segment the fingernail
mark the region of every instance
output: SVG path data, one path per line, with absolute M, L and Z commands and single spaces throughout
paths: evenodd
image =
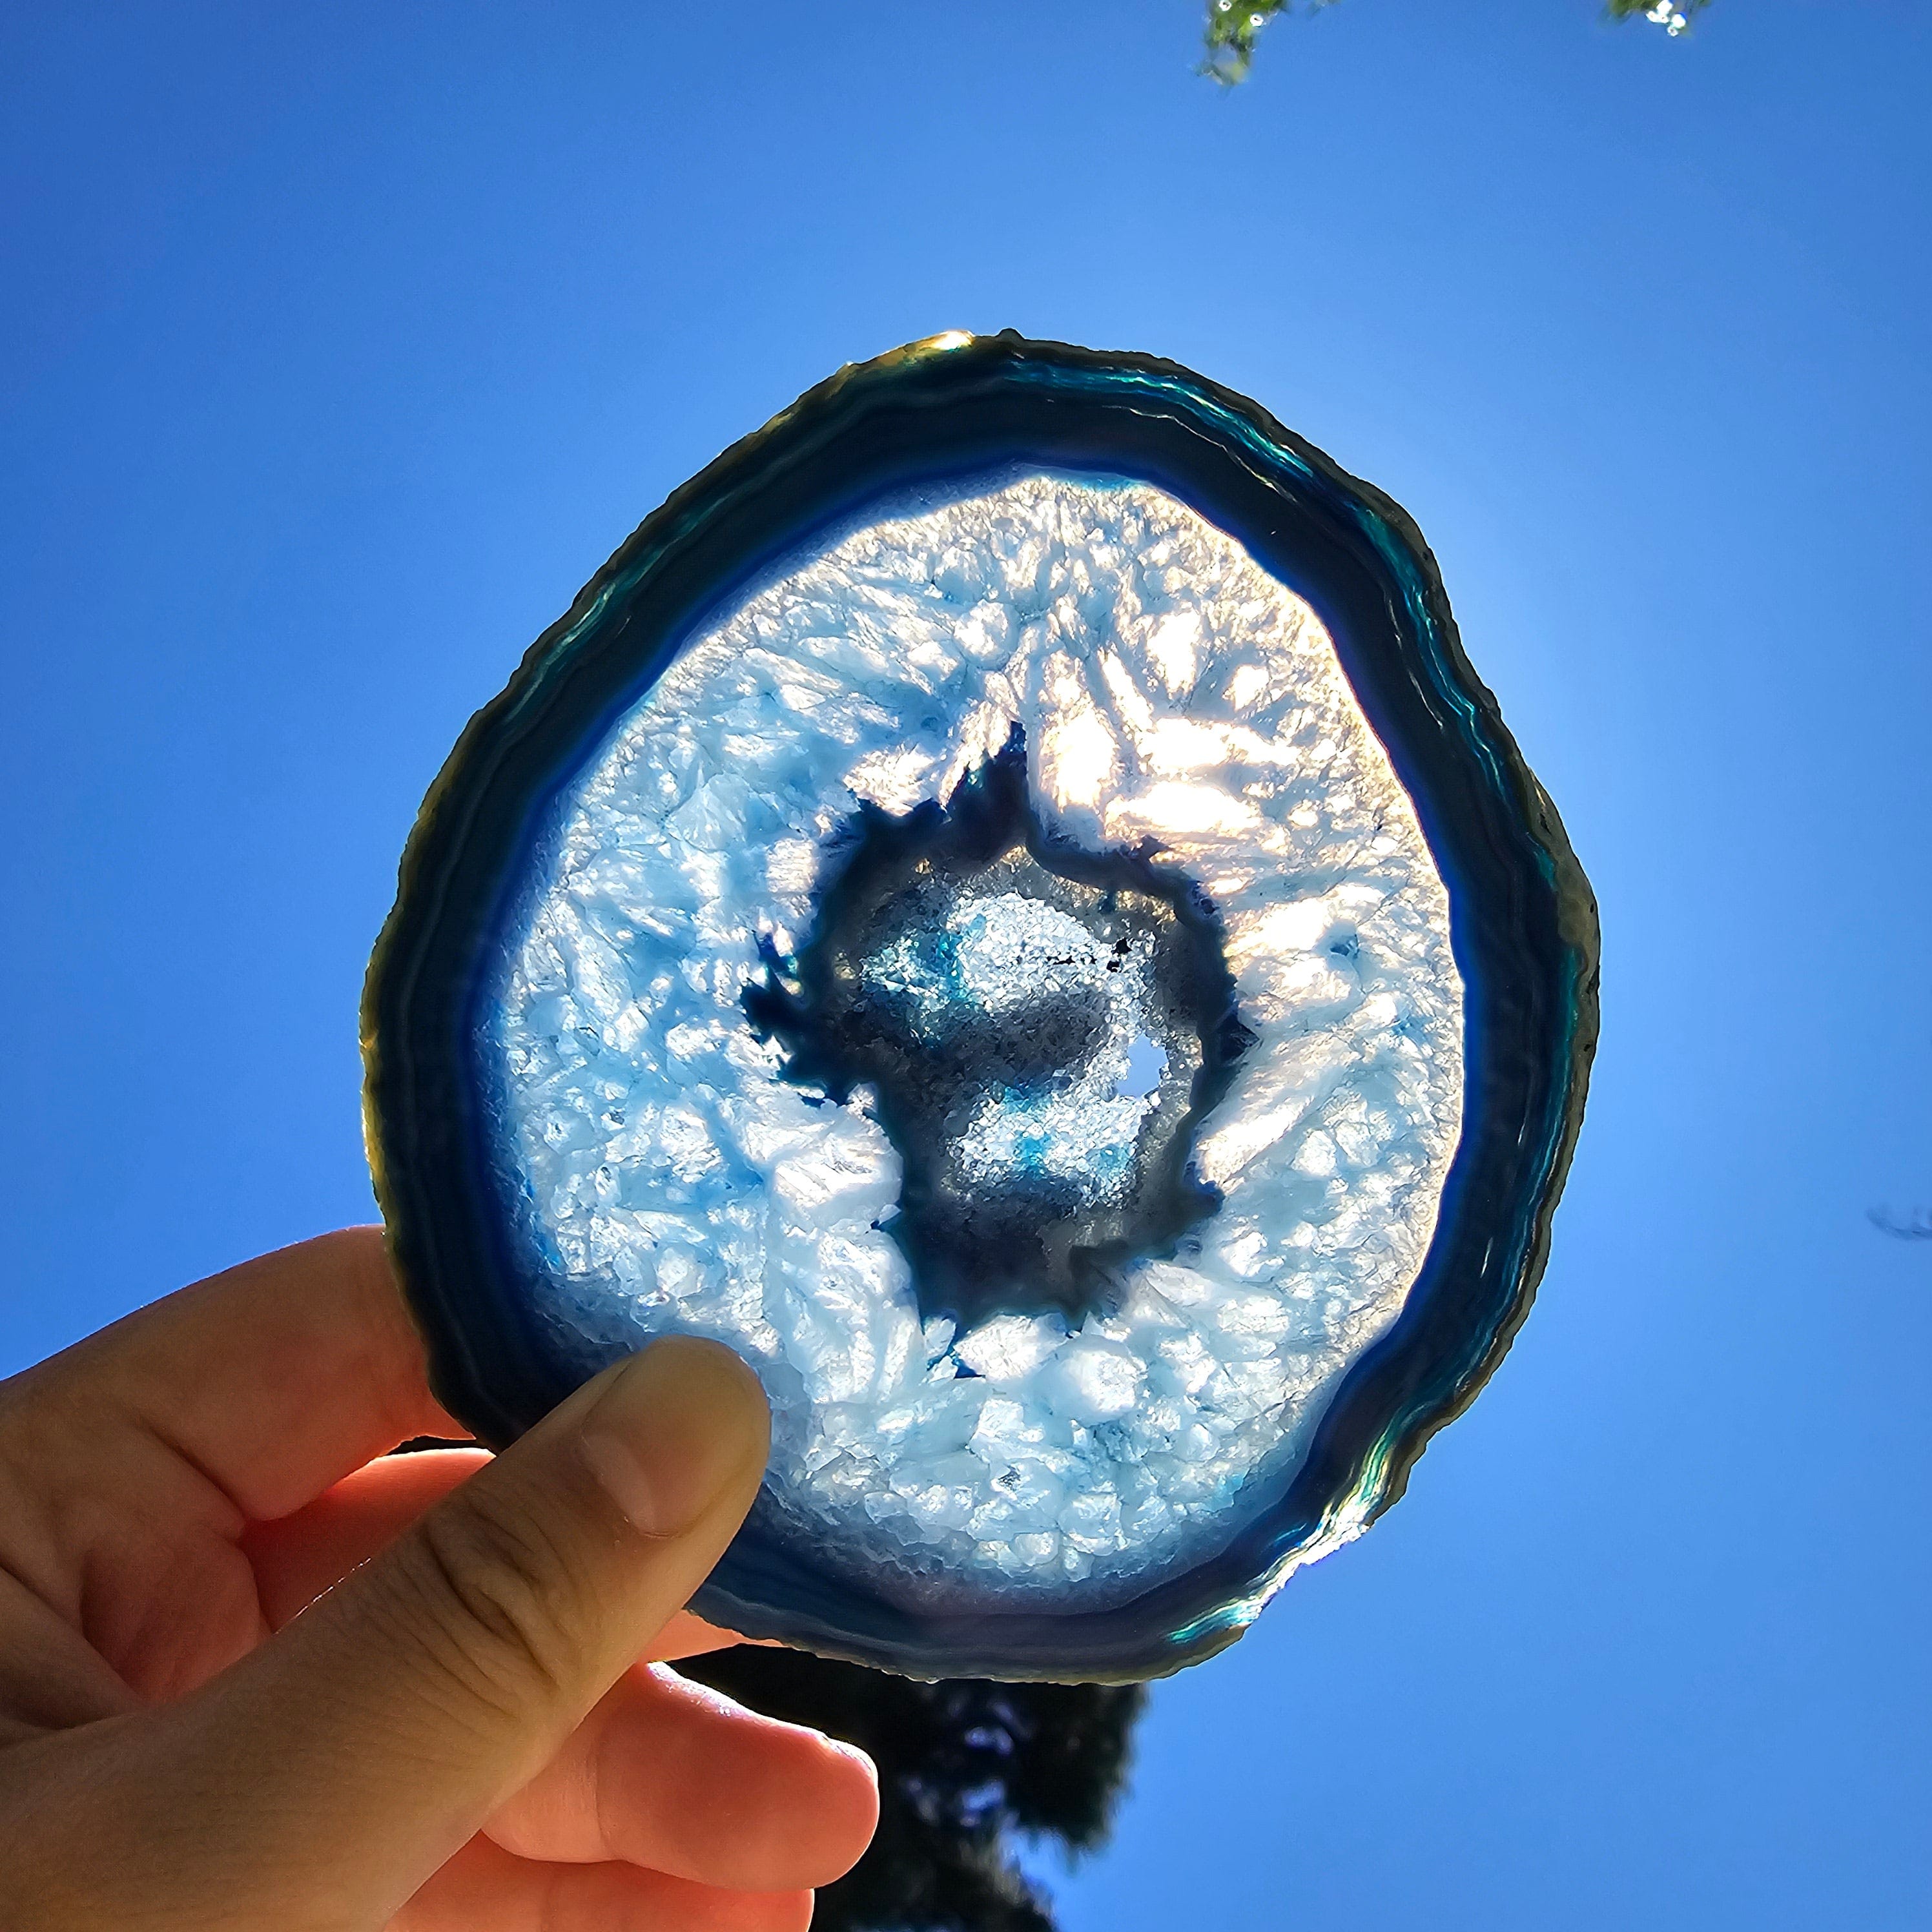
M 641 1532 L 656 1538 L 676 1537 L 695 1524 L 726 1490 L 742 1482 L 751 1469 L 762 1469 L 769 1443 L 769 1415 L 763 1391 L 752 1370 L 731 1351 L 717 1343 L 685 1337 L 661 1339 L 625 1364 L 599 1395 L 581 1426 L 579 1442 L 586 1463 L 625 1516 Z

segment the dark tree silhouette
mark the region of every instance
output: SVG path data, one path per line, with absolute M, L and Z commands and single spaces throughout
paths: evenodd
M 1054 1932 L 1049 1904 L 1014 1862 L 1014 1840 L 1022 1837 L 1055 1838 L 1070 1852 L 1090 1850 L 1105 1841 L 1126 1778 L 1132 1726 L 1144 1703 L 1144 1688 L 995 1684 L 965 1679 L 925 1684 L 795 1652 L 742 1646 L 685 1660 L 680 1671 L 763 1712 L 817 1728 L 866 1749 L 880 1768 L 882 1820 L 872 1846 L 851 1874 L 819 1893 L 814 1932 Z

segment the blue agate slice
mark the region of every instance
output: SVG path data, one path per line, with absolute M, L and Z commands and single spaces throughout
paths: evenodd
M 370 1143 L 393 1247 L 446 1405 L 490 1442 L 506 1442 L 608 1360 L 670 1331 L 722 1339 L 754 1364 L 772 1402 L 775 1448 L 760 1503 L 696 1606 L 728 1628 L 919 1675 L 1121 1679 L 1169 1671 L 1230 1641 L 1293 1569 L 1354 1534 L 1397 1492 L 1427 1436 L 1473 1396 L 1527 1310 L 1579 1119 L 1595 1026 L 1595 910 L 1555 814 L 1464 659 L 1432 560 L 1403 513 L 1245 402 L 1168 364 L 1019 340 L 948 336 L 843 372 L 680 490 L 620 550 L 464 736 L 424 808 L 364 1004 Z

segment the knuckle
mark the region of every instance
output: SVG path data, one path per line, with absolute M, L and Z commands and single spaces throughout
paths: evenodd
M 423 1520 L 412 1540 L 415 1591 L 426 1607 L 431 1647 L 477 1694 L 517 1701 L 532 1694 L 546 1698 L 564 1694 L 579 1675 L 581 1593 L 563 1552 L 534 1514 L 458 1496 Z

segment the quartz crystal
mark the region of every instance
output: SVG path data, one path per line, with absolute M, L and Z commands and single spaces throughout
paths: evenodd
M 760 1503 L 700 1606 L 738 1628 L 916 1672 L 1108 1677 L 1167 1670 L 1228 1640 L 1292 1569 L 1360 1528 L 1438 1418 L 1468 1396 L 1526 1306 L 1577 1113 L 1594 1016 L 1594 922 L 1559 827 L 1460 658 L 1432 569 L 1394 508 L 1183 371 L 1002 338 L 942 338 L 839 379 L 688 488 L 634 538 L 466 738 L 425 812 L 370 989 L 370 1136 L 398 1256 L 453 1409 L 501 1441 L 601 1366 L 667 1332 L 715 1336 L 753 1364 L 773 1405 L 773 1454 Z M 1152 379 L 1175 414 L 1273 460 L 1259 487 L 1294 542 L 1168 455 L 1146 421 Z M 876 418 L 921 384 L 936 398 L 884 461 Z M 1386 536 L 1350 546 L 1317 484 Z M 779 460 L 826 472 L 820 500 Z
M 1038 474 L 865 526 L 746 598 L 696 635 L 572 785 L 496 1020 L 509 1154 L 532 1203 L 532 1258 L 555 1277 L 552 1318 L 596 1360 L 670 1327 L 725 1340 L 758 1366 L 775 1400 L 773 1483 L 837 1567 L 893 1568 L 952 1590 L 982 1574 L 1006 1598 L 1114 1595 L 1218 1536 L 1251 1484 L 1293 1456 L 1334 1376 L 1394 1319 L 1424 1254 L 1461 1117 L 1462 1004 L 1444 891 L 1412 809 L 1309 607 L 1196 512 L 1145 484 Z M 747 997 L 790 974 L 867 851 L 866 818 L 901 844 L 821 989 L 854 1044 L 843 1070 L 748 1025 Z M 1018 844 L 974 866 L 921 859 L 910 829 L 1005 774 L 1077 876 L 1060 878 Z M 1171 907 L 1078 866 L 1147 850 L 1139 869 L 1199 908 L 1219 973 L 1207 1026 L 1242 1030 L 1244 1048 L 1204 1094 L 1203 1026 L 1170 983 L 1192 966 Z M 1118 1214 L 1166 1166 L 1190 1198 L 1191 1216 Z M 1164 1062 L 1151 1089 L 1129 1092 L 1136 1040 Z

